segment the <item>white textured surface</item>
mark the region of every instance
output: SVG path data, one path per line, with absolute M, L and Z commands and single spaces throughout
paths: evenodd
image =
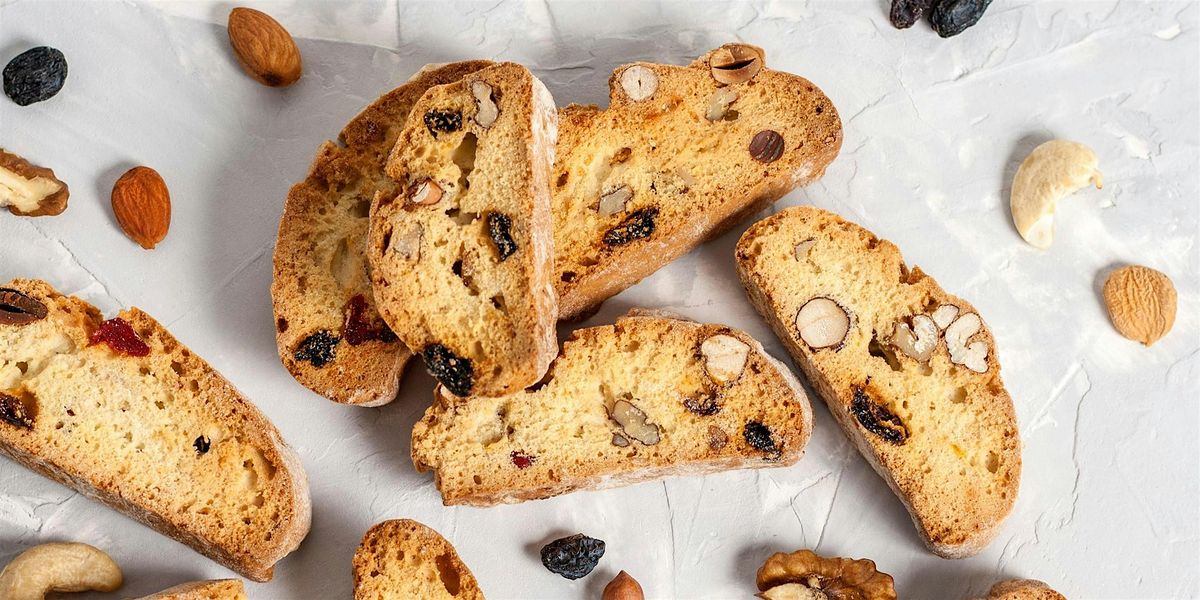
M 902 598 L 958 598 L 985 591 L 998 577 L 1041 578 L 1072 598 L 1190 598 L 1200 596 L 1200 338 L 1198 334 L 1200 185 L 1199 8 L 1195 2 L 996 2 L 979 26 L 943 41 L 924 24 L 899 32 L 887 24 L 884 0 L 668 4 L 500 2 L 275 3 L 263 5 L 299 37 L 306 75 L 288 90 L 264 89 L 241 73 L 229 51 L 223 24 L 231 4 L 0 1 L 0 63 L 31 45 L 49 44 L 64 50 L 72 69 L 65 90 L 51 101 L 24 108 L 0 98 L 0 144 L 54 170 L 73 187 L 70 208 L 62 217 L 33 220 L 0 214 L 0 277 L 37 276 L 110 309 L 134 304 L 148 310 L 254 399 L 300 452 L 312 482 L 315 528 L 299 552 L 280 563 L 274 583 L 249 586 L 254 598 L 348 598 L 351 556 L 362 533 L 380 519 L 412 516 L 452 540 L 491 598 L 594 598 L 617 569 L 629 570 L 653 597 L 749 597 L 756 568 L 773 551 L 812 547 L 822 553 L 870 557 L 895 577 Z M 782 201 L 830 208 L 892 240 L 949 290 L 973 300 L 993 329 L 1025 443 L 1023 484 L 1017 507 L 995 542 L 977 558 L 947 562 L 925 551 L 900 504 L 854 451 L 821 405 L 806 457 L 793 468 L 682 479 L 490 509 L 442 508 L 430 477 L 415 475 L 407 453 L 410 426 L 430 399 L 431 378 L 412 369 L 397 403 L 376 410 L 326 403 L 291 381 L 275 356 L 269 301 L 270 253 L 285 191 L 304 174 L 316 148 L 376 95 L 402 82 L 424 63 L 482 56 L 528 63 L 561 102 L 605 102 L 607 77 L 615 65 L 636 60 L 682 63 L 732 38 L 764 46 L 771 66 L 804 75 L 826 90 L 846 124 L 844 150 L 822 181 Z M 184 547 L 6 461 L 0 461 L 0 565 L 33 543 L 80 540 L 108 549 L 127 571 L 123 596 L 148 593 L 188 579 L 231 575 Z M 685 257 L 612 301 L 589 322 L 607 322 L 633 305 L 661 307 L 747 329 L 780 358 L 783 349 L 745 300 L 734 275 L 732 247 L 743 226 Z M 1106 187 L 1082 192 L 1059 205 L 1054 246 L 1042 253 L 1023 243 L 1009 222 L 1007 191 L 1017 164 L 1036 144 L 1057 136 L 1085 142 L 1099 154 Z M 1116 335 L 1097 296 L 1107 269 L 1131 261 L 1168 272 L 1180 292 L 1179 317 L 1172 333 L 1149 350 Z M 120 234 L 107 206 L 111 183 L 139 162 L 158 168 L 173 191 L 174 221 L 170 237 L 152 253 L 141 250 Z M 542 542 L 577 530 L 605 539 L 609 550 L 594 575 L 575 583 L 547 573 L 536 559 Z

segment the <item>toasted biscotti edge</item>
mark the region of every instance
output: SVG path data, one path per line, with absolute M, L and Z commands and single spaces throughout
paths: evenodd
M 302 338 L 316 330 L 341 328 L 342 322 L 331 315 L 342 316 L 343 306 L 325 307 L 330 314 L 312 324 L 311 296 L 300 288 L 298 278 L 307 276 L 313 262 L 303 238 L 311 227 L 312 213 L 329 203 L 330 196 L 343 193 L 340 188 L 330 189 L 334 185 L 364 186 L 362 178 L 384 181 L 383 164 L 413 104 L 430 87 L 454 81 L 491 64 L 487 61 L 465 61 L 440 65 L 428 65 L 402 85 L 381 96 L 352 119 L 339 134 L 340 145 L 327 141 L 320 146 L 305 179 L 290 189 L 281 218 L 273 264 L 272 294 L 277 346 L 282 363 L 301 384 L 335 402 L 363 406 L 378 406 L 391 402 L 397 394 L 400 378 L 411 354 L 402 344 L 372 340 L 359 345 L 340 343 L 335 364 L 318 367 L 295 359 L 293 355 Z M 368 286 L 359 291 L 368 305 L 365 316 L 368 320 L 379 321 L 368 279 Z M 357 253 L 365 261 L 362 248 L 349 248 L 348 252 Z M 291 323 L 304 327 L 304 331 L 289 330 Z
M 154 594 L 137 599 L 138 600 L 247 600 L 243 582 L 238 579 L 223 579 L 191 582 L 177 585 Z
M 744 233 L 735 250 L 737 271 L 750 300 L 794 358 L 808 380 L 829 407 L 830 412 L 859 452 L 885 481 L 906 508 L 922 540 L 931 551 L 944 558 L 966 558 L 979 553 L 994 539 L 1013 507 L 1018 493 L 1021 460 L 1018 440 L 1014 451 L 1006 452 L 1003 458 L 1006 464 L 1014 465 L 1014 475 L 1007 488 L 1008 499 L 974 535 L 969 535 L 959 543 L 934 537 L 919 516 L 931 502 L 925 499 L 911 498 L 902 492 L 891 471 L 880 463 L 873 447 L 847 412 L 834 406 L 839 396 L 823 373 L 805 358 L 806 351 L 793 339 L 791 323 L 780 319 L 781 307 L 766 294 L 755 273 L 749 272 L 741 258 L 743 247 L 755 238 L 757 231 L 795 214 L 821 213 L 818 218 L 830 217 L 838 222 L 849 224 L 868 235 L 877 242 L 873 251 L 894 256 L 904 265 L 899 249 L 889 241 L 877 238 L 870 231 L 830 213 L 809 207 L 792 207 L 781 211 L 754 224 Z M 914 267 L 911 274 L 930 286 L 932 294 L 958 306 L 962 314 L 978 312 L 973 305 L 961 298 L 945 292 L 935 280 Z M 987 353 L 987 365 L 993 373 L 999 373 L 999 364 L 991 331 L 984 322 L 980 334 L 994 350 Z M 1000 408 L 1015 427 L 1016 419 L 1012 399 L 1001 385 L 998 395 L 1005 401 Z
M 359 600 L 373 600 L 376 596 L 370 596 L 365 588 L 369 579 L 376 574 L 382 575 L 387 566 L 380 563 L 379 546 L 399 545 L 405 553 L 422 555 L 427 552 L 434 555 L 440 582 L 445 587 L 446 594 L 465 600 L 483 600 L 484 596 L 475 577 L 450 542 L 430 527 L 413 520 L 401 519 L 384 521 L 373 526 L 365 533 L 352 561 L 354 581 L 354 599 Z M 450 594 L 449 587 L 457 587 L 457 593 Z M 416 574 L 409 573 L 411 581 L 417 579 Z

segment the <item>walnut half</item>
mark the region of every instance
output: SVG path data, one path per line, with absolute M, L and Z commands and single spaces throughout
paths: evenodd
M 7 207 L 11 213 L 20 216 L 52 216 L 60 214 L 66 209 L 69 196 L 68 185 L 55 177 L 53 170 L 34 165 L 19 156 L 0 149 L 0 207 Z
M 827 558 L 820 556 L 809 550 L 800 550 L 789 554 L 777 553 L 771 556 L 758 571 L 756 581 L 760 599 L 773 600 L 819 598 L 833 600 L 893 600 L 897 599 L 892 576 L 878 571 L 874 562 L 866 559 Z

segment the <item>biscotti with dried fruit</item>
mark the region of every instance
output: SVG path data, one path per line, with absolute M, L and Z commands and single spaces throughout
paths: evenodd
M 484 596 L 475 578 L 449 542 L 434 530 L 418 522 L 406 519 L 386 521 L 373 526 L 365 535 L 353 558 L 354 588 L 354 600 L 387 600 L 428 599 L 483 600 Z
M 767 354 L 759 343 L 745 333 L 725 326 L 652 315 L 633 315 L 608 325 L 573 331 L 542 383 L 505 397 L 460 399 L 436 390 L 434 404 L 412 430 L 412 459 L 418 471 L 432 470 L 445 503 L 484 506 L 545 498 L 578 490 L 620 486 L 674 475 L 695 475 L 734 469 L 787 466 L 797 462 L 811 434 L 812 414 L 806 395 L 787 368 Z
M 759 211 L 798 186 L 817 180 L 838 154 L 842 141 L 842 127 L 835 105 L 812 83 L 802 77 L 766 68 L 763 50 L 747 44 L 728 44 L 712 50 L 685 67 L 641 62 L 621 66 L 611 75 L 609 107 L 570 105 L 560 110 L 561 131 L 556 152 L 553 206 L 555 217 L 555 280 L 562 318 L 577 318 L 703 242 Z
M 138 599 L 141 600 L 247 600 L 243 582 L 237 579 L 224 579 L 192 582 L 178 585 L 154 594 Z
M 274 564 L 299 546 L 309 530 L 311 511 L 306 477 L 299 460 L 267 418 L 227 381 L 147 314 L 133 307 L 106 321 L 95 307 L 77 298 L 63 296 L 43 281 L 16 279 L 0 287 L 0 453 L 37 472 L 116 509 L 255 581 L 271 580 Z
M 407 347 L 420 354 L 431 373 L 455 395 L 493 396 L 516 392 L 540 379 L 555 354 L 558 307 L 551 278 L 553 236 L 550 209 L 549 183 L 557 121 L 553 100 L 546 88 L 524 66 L 502 63 L 468 74 L 458 81 L 429 89 L 413 108 L 389 158 L 385 172 L 398 183 L 398 193 L 377 195 L 371 211 L 367 252 L 376 302 L 385 321 Z
M 384 174 L 384 164 L 414 103 L 431 87 L 455 81 L 492 63 L 484 61 L 467 61 L 423 69 L 409 81 L 377 99 L 344 127 L 337 143 L 327 141 L 321 145 L 305 179 L 291 188 L 284 208 L 275 249 L 272 294 L 278 352 L 285 367 L 303 385 L 333 401 L 364 406 L 378 406 L 392 401 L 396 397 L 400 376 L 411 354 L 381 320 L 375 305 L 364 254 L 370 205 L 377 193 L 394 196 L 399 188 Z
M 946 292 L 918 267 L 908 268 L 895 245 L 827 211 L 809 207 L 788 208 L 757 223 L 745 232 L 736 246 L 737 270 L 752 302 L 776 332 L 850 439 L 905 504 L 924 541 L 934 553 L 949 559 L 978 553 L 995 535 L 1016 500 L 1021 467 L 1020 444 L 1012 400 L 1003 386 L 993 337 L 973 305 Z
M 1051 588 L 1043 582 L 1035 580 L 1019 579 L 1011 579 L 996 583 L 989 591 L 988 595 L 980 600 L 1066 600 L 1064 596 Z

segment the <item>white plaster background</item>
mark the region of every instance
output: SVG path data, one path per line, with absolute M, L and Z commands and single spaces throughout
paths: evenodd
M 384 518 L 415 517 L 450 538 L 491 598 L 594 598 L 617 569 L 629 570 L 654 598 L 746 598 L 753 593 L 754 571 L 771 552 L 809 547 L 825 554 L 869 557 L 893 575 L 902 598 L 963 598 L 1008 575 L 1044 579 L 1072 598 L 1190 598 L 1200 596 L 1200 338 L 1198 334 L 1200 158 L 1200 7 L 1195 2 L 1077 1 L 997 1 L 980 24 L 955 39 L 941 40 L 924 24 L 899 32 L 887 23 L 885 1 L 593 3 L 494 2 L 262 3 L 299 38 L 306 75 L 284 91 L 261 87 L 242 74 L 230 53 L 223 24 L 232 3 L 48 2 L 0 0 L 0 62 L 33 45 L 56 45 L 69 57 L 70 77 L 60 96 L 25 109 L 0 99 L 0 144 L 52 168 L 72 186 L 71 208 L 61 217 L 35 220 L 0 214 L 0 277 L 39 276 L 108 310 L 137 304 L 158 318 L 259 404 L 299 452 L 312 482 L 314 526 L 302 549 L 279 564 L 274 582 L 249 587 L 252 598 L 349 598 L 351 556 L 364 530 Z M 293 382 L 276 359 L 268 294 L 274 237 L 286 189 L 303 176 L 316 148 L 367 103 L 426 63 L 486 56 L 529 64 L 560 101 L 605 103 L 608 74 L 633 59 L 682 63 L 730 39 L 764 46 L 770 66 L 808 76 L 832 98 L 846 125 L 844 149 L 821 182 L 788 195 L 779 205 L 813 204 L 833 210 L 891 240 L 947 288 L 974 301 L 993 330 L 1024 440 L 1024 476 L 1017 506 L 995 542 L 975 558 L 948 562 L 925 551 L 899 502 L 846 441 L 822 404 L 814 399 L 816 430 L 805 457 L 793 468 L 686 478 L 489 509 L 443 508 L 430 477 L 415 474 L 408 458 L 409 430 L 430 399 L 431 378 L 411 369 L 396 403 L 374 410 L 327 403 Z M 0 462 L 0 564 L 39 541 L 80 540 L 105 548 L 124 566 L 128 581 L 120 597 L 144 594 L 189 579 L 231 576 L 228 571 L 147 528 L 4 460 Z M 633 305 L 665 308 L 747 329 L 780 358 L 784 350 L 746 301 L 733 272 L 732 248 L 744 225 L 684 257 L 606 304 L 590 323 L 606 323 Z M 1024 244 L 1010 225 L 1007 192 L 1015 168 L 1032 146 L 1056 136 L 1085 142 L 1099 153 L 1106 187 L 1080 193 L 1061 204 L 1055 246 L 1042 253 Z M 1133 261 L 1168 272 L 1180 293 L 1175 331 L 1149 350 L 1116 335 L 1097 295 L 1107 269 Z M 174 206 L 173 231 L 159 249 L 145 253 L 119 233 L 107 204 L 114 178 L 136 163 L 154 166 L 170 185 Z M 580 531 L 607 540 L 608 552 L 592 576 L 571 583 L 541 568 L 536 551 L 548 539 Z

